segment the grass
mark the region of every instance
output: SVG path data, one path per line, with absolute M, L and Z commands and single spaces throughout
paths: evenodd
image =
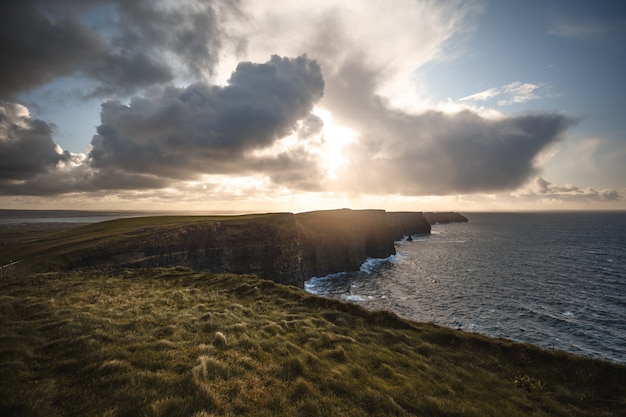
M 626 407 L 626 367 L 526 345 L 403 320 L 388 312 L 369 312 L 355 305 L 316 297 L 298 289 L 244 275 L 198 273 L 184 268 L 27 274 L 3 272 L 0 283 L 0 414 L 11 416 L 330 416 L 621 416 Z
M 11 225 L 0 227 L 0 265 L 8 264 L 11 260 L 28 259 L 18 269 L 27 272 L 36 272 L 67 269 L 68 265 L 82 256 L 97 253 L 127 242 L 144 238 L 159 232 L 174 231 L 183 226 L 220 223 L 224 224 L 230 233 L 237 233 L 245 227 L 252 227 L 255 219 L 262 220 L 281 215 L 279 212 L 274 214 L 256 214 L 233 216 L 160 216 L 125 218 L 95 223 L 81 226 L 59 223 L 47 224 L 37 223 L 19 226 Z
M 47 239 L 61 232 L 69 230 L 81 226 L 76 223 L 52 222 L 48 223 L 18 223 L 0 224 L 0 247 L 4 251 L 15 245 L 23 245 L 44 239 Z M 4 260 L 4 252 L 2 256 Z

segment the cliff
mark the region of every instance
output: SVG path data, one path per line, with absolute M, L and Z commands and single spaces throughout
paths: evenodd
M 461 222 L 468 222 L 467 218 L 460 214 L 455 212 L 424 212 L 424 216 L 431 225 L 436 224 L 452 223 Z
M 298 234 L 294 215 L 290 213 L 280 213 L 251 217 L 226 217 L 222 220 L 214 220 L 180 225 L 173 228 L 158 229 L 141 237 L 125 239 L 116 244 L 101 248 L 97 251 L 90 250 L 71 263 L 70 269 L 90 267 L 106 268 L 111 267 L 126 267 L 130 268 L 186 266 L 197 270 L 246 274 L 253 274 L 282 283 L 301 287 L 306 279 L 302 266 L 303 246 Z
M 88 226 L 67 234 L 65 239 L 58 239 L 54 246 L 48 245 L 39 249 L 54 263 L 56 269 L 109 268 L 135 268 L 184 266 L 203 271 L 254 274 L 262 278 L 300 287 L 311 277 L 356 270 L 369 258 L 385 258 L 396 253 L 394 241 L 408 235 L 430 233 L 430 225 L 426 216 L 421 213 L 403 212 L 386 212 L 382 210 L 354 210 L 342 209 L 295 214 L 284 213 L 244 216 L 200 217 L 161 217 L 124 219 Z M 459 215 L 447 214 L 430 218 L 439 221 L 455 221 Z
M 389 212 L 386 216 L 388 225 L 389 225 L 394 240 L 399 240 L 408 235 L 430 234 L 431 228 L 431 224 L 422 213 L 414 212 Z
M 333 273 L 358 270 L 367 258 L 385 258 L 396 253 L 392 232 L 387 223 L 386 211 L 380 210 L 365 210 L 355 211 L 345 209 L 341 210 L 319 211 L 299 214 L 295 216 L 298 227 L 298 233 L 303 245 L 302 269 L 305 280 L 313 276 L 323 276 Z

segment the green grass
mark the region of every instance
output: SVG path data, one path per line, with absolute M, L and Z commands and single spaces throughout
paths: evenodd
M 200 273 L 181 268 L 103 272 L 24 274 L 4 272 L 0 284 L 0 415 L 26 416 L 352 416 L 621 416 L 626 408 L 626 367 L 434 326 L 405 321 L 388 312 L 369 312 L 355 305 L 316 297 L 297 289 L 242 275 Z
M 76 227 L 57 225 L 34 224 L 18 227 L 3 226 L 0 230 L 0 265 L 4 265 L 13 260 L 24 259 L 28 260 L 20 265 L 19 269 L 28 272 L 36 272 L 67 269 L 67 265 L 84 254 L 92 254 L 131 240 L 149 236 L 157 232 L 173 231 L 183 226 L 220 222 L 234 228 L 251 226 L 254 219 L 265 219 L 281 214 L 257 214 L 234 216 L 159 216 L 126 218 L 107 221 Z
M 49 238 L 61 232 L 69 230 L 80 226 L 80 224 L 59 222 L 52 222 L 48 223 L 27 223 L 5 224 L 0 224 L 0 248 L 3 252 L 14 246 L 24 245 Z M 5 259 L 4 252 L 1 256 Z

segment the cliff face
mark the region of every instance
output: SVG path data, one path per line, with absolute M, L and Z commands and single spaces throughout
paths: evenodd
M 408 235 L 421 234 L 429 234 L 431 230 L 431 224 L 422 213 L 414 212 L 389 212 L 386 216 L 388 225 L 391 229 L 392 235 L 394 240 L 399 240 Z
M 255 274 L 266 279 L 271 279 L 285 284 L 302 286 L 304 281 L 302 267 L 303 248 L 297 232 L 294 214 L 282 213 L 244 219 L 234 218 L 221 221 L 213 221 L 186 225 L 162 231 L 157 231 L 140 238 L 126 240 L 122 243 L 83 257 L 74 267 L 94 266 L 103 267 L 126 267 L 130 268 L 184 266 L 203 271 L 242 273 Z
M 424 214 L 406 212 L 388 213 L 382 210 L 350 210 L 344 209 L 295 214 L 287 213 L 271 214 L 248 218 L 235 217 L 181 225 L 173 228 L 157 229 L 133 238 L 123 239 L 120 243 L 85 253 L 73 261 L 71 267 L 164 267 L 181 265 L 200 270 L 215 272 L 250 273 L 282 283 L 302 287 L 306 280 L 314 276 L 323 276 L 333 273 L 358 270 L 367 258 L 385 258 L 396 253 L 394 241 L 411 234 L 426 234 L 430 232 L 430 224 Z M 437 219 L 456 219 L 447 215 Z
M 468 222 L 467 218 L 460 214 L 455 212 L 428 212 L 423 214 L 427 220 L 431 224 L 438 224 L 464 222 Z
M 305 279 L 315 276 L 323 276 L 333 273 L 358 270 L 368 257 L 379 258 L 385 258 L 396 253 L 391 231 L 386 222 L 386 213 L 382 210 L 365 210 L 355 211 L 345 210 L 321 211 L 303 213 L 296 215 L 299 236 L 303 245 L 303 268 Z

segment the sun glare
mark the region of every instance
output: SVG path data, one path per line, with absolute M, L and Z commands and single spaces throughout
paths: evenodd
M 345 146 L 355 141 L 357 134 L 353 130 L 335 123 L 331 114 L 324 109 L 316 108 L 313 113 L 320 118 L 324 124 L 323 131 L 324 139 L 320 149 L 320 157 L 329 179 L 333 180 L 339 178 L 339 171 L 346 165 L 347 161 L 342 152 Z

